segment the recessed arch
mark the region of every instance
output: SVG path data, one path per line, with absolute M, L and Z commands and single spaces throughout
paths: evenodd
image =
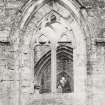
M 76 100 L 80 100 L 80 104 L 85 104 L 86 100 L 85 81 L 86 79 L 86 72 L 87 68 L 86 66 L 87 62 L 86 47 L 86 36 L 88 36 L 87 31 L 87 27 L 83 25 L 84 20 L 82 16 L 81 15 L 80 10 L 78 4 L 77 7 L 73 4 L 76 4 L 72 1 L 68 0 L 59 0 L 57 1 L 61 4 L 64 4 L 66 8 L 68 8 L 69 11 L 73 16 L 75 20 L 74 22 L 70 24 L 70 26 L 73 31 L 75 37 L 76 43 L 76 48 L 73 48 L 73 61 L 74 77 L 74 92 L 73 96 L 76 103 Z M 13 35 L 17 35 L 16 39 L 18 37 L 19 39 L 23 38 L 24 39 L 26 28 L 24 27 L 27 27 L 30 22 L 30 19 L 31 21 L 33 15 L 38 12 L 39 8 L 43 5 L 45 5 L 45 0 L 38 0 L 40 1 L 35 2 L 37 1 L 30 1 L 30 2 L 29 6 L 25 7 L 24 11 L 22 15 L 21 20 L 19 24 L 19 28 L 16 30 L 19 32 Z M 30 44 L 32 36 L 30 34 L 29 38 L 30 41 L 26 46 L 25 43 L 21 44 L 22 43 L 15 43 L 19 45 L 20 45 L 19 48 L 20 54 L 19 52 L 20 56 L 19 54 L 20 58 L 19 61 L 21 61 L 21 62 L 18 63 L 22 66 L 24 63 L 24 50 L 21 49 L 25 47 L 26 47 L 26 49 L 29 44 Z M 28 67 L 27 70 L 31 71 Z M 66 56 L 69 53 L 65 53 Z M 79 95 L 81 92 L 81 98 Z M 31 50 L 33 50 L 32 47 Z M 77 76 L 80 75 L 79 77 Z M 80 88 L 77 87 L 79 86 Z M 28 57 L 28 54 L 27 55 Z M 21 60 L 22 58 L 22 61 Z
M 28 9 L 24 9 L 21 20 L 20 25 L 20 29 L 23 29 L 25 25 L 26 26 L 27 26 L 31 19 L 34 14 L 42 7 L 44 7 L 42 6 L 49 2 L 51 1 L 49 0 L 39 0 L 35 2 L 34 1 L 32 2 L 29 1 L 28 7 L 25 7 Z M 64 0 L 57 0 L 58 4 L 59 3 L 67 9 L 68 9 L 71 14 L 72 14 L 76 21 L 78 21 L 78 20 L 80 17 L 79 9 L 79 5 L 77 2 L 78 6 L 77 7 L 73 4 L 76 4 L 72 2 L 74 1 Z
M 62 27 L 66 29 L 64 30 L 68 30 L 69 34 L 68 36 L 67 34 L 68 39 L 69 39 L 72 41 L 73 46 L 75 47 L 76 42 L 75 37 L 75 36 L 72 29 L 70 25 L 73 21 L 74 23 L 74 20 L 73 20 L 69 23 L 63 16 L 56 11 L 54 10 L 52 10 L 46 14 L 45 15 L 45 16 L 41 18 L 41 19 L 38 23 L 37 28 L 38 29 L 34 30 L 33 31 L 32 37 L 30 41 L 30 45 L 33 49 L 34 48 L 34 44 L 36 39 L 38 38 L 36 37 L 39 37 L 41 33 L 40 33 L 43 29 L 47 30 L 49 30 L 44 28 L 50 28 L 53 32 L 54 30 L 55 29 L 51 26 L 52 27 L 48 27 L 46 24 L 48 23 L 49 25 L 50 23 L 49 24 L 47 20 L 46 22 L 46 18 L 50 17 L 52 14 L 56 15 L 58 17 L 56 22 L 54 22 L 60 26 L 58 27 Z M 64 33 L 61 34 L 64 34 L 65 33 L 66 35 L 65 31 Z M 71 35 L 71 38 L 72 39 L 70 39 L 70 37 Z M 62 37 L 62 36 L 63 35 L 59 36 Z M 59 40 L 61 39 L 60 37 Z M 60 17 L 60 21 L 59 19 Z M 53 23 L 52 24 L 53 26 Z M 50 35 L 49 36 L 50 38 Z

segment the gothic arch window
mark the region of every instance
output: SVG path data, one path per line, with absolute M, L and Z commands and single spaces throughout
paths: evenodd
M 21 71 L 21 69 L 25 71 L 27 74 L 29 71 L 29 76 L 25 76 L 26 79 L 23 80 L 31 79 L 31 81 L 34 77 L 35 78 L 34 85 L 35 83 L 34 88 L 40 90 L 44 83 L 44 88 L 46 84 L 44 81 L 43 76 L 45 78 L 48 65 L 50 65 L 49 69 L 48 70 L 50 75 L 46 75 L 51 79 L 49 79 L 50 83 L 48 83 L 48 87 L 51 91 L 52 92 L 56 92 L 57 88 L 57 84 L 59 80 L 58 81 L 56 77 L 60 75 L 59 72 L 54 75 L 55 73 L 51 71 L 58 71 L 58 68 L 60 64 L 61 63 L 61 68 L 71 68 L 66 71 L 62 72 L 67 74 L 70 78 L 70 85 L 73 85 L 71 91 L 75 93 L 73 95 L 75 99 L 82 99 L 80 104 L 84 104 L 86 100 L 85 101 L 86 95 L 85 83 L 86 78 L 87 62 L 86 57 L 87 59 L 86 50 L 86 37 L 89 37 L 88 29 L 86 26 L 84 29 L 84 24 L 83 24 L 85 21 L 84 16 L 85 18 L 85 11 L 80 11 L 80 7 L 77 2 L 77 4 L 72 0 L 54 0 L 57 2 L 55 3 L 54 4 L 54 8 L 50 7 L 49 6 L 46 2 L 46 0 L 41 0 L 33 1 L 30 0 L 28 5 L 27 5 L 22 9 L 23 11 L 21 15 L 19 12 L 19 16 L 17 15 L 19 18 L 19 28 L 18 28 L 14 31 L 13 29 L 10 34 L 13 34 L 17 37 L 13 37 L 13 43 L 17 45 L 16 49 L 19 46 L 20 55 L 18 62 L 20 67 L 22 64 L 22 68 L 20 69 L 20 82 L 18 83 L 21 83 L 21 74 L 25 73 Z M 73 67 L 65 66 L 62 67 L 62 63 L 58 60 L 61 57 L 57 58 L 57 52 L 55 49 L 52 53 L 52 49 L 48 47 L 50 46 L 48 45 L 43 45 L 38 42 L 37 44 L 37 40 L 36 38 L 37 34 L 36 32 L 41 30 L 44 26 L 44 28 L 50 26 L 58 25 L 59 26 L 56 22 L 53 24 L 51 24 L 45 26 L 45 24 L 49 22 L 50 23 L 51 19 L 47 19 L 52 11 L 56 11 L 55 15 L 57 14 L 56 18 L 57 17 L 56 21 L 61 23 L 60 29 L 61 27 L 62 29 L 62 23 L 64 27 L 66 24 L 70 30 L 71 29 L 74 35 L 73 39 L 74 40 L 70 42 L 73 44 L 73 51 L 69 50 L 67 47 L 62 49 L 66 49 L 61 53 L 63 54 L 58 54 L 64 56 L 64 58 L 69 58 L 69 60 L 65 60 L 64 64 L 68 61 L 67 65 L 73 64 Z M 28 48 L 33 51 L 33 47 L 35 47 L 34 55 L 34 62 L 29 67 L 29 65 L 24 68 L 23 67 L 24 64 L 28 64 L 26 63 L 28 62 L 24 59 L 26 55 L 24 52 L 24 49 L 28 50 Z M 28 55 L 27 53 L 27 60 L 30 58 L 29 63 L 31 61 L 33 61 L 33 58 L 31 60 L 30 54 L 32 52 L 32 57 L 33 57 L 33 53 L 32 51 L 26 51 L 30 53 Z M 33 71 L 33 65 L 35 65 L 35 75 L 32 79 L 28 77 L 32 77 L 32 73 L 30 73 L 31 72 Z M 25 38 L 23 41 L 23 45 L 21 47 L 20 39 Z M 20 96 L 21 94 L 21 89 L 24 90 L 21 87 L 21 84 L 19 84 L 20 90 Z M 67 46 L 71 44 L 70 43 L 64 43 L 66 47 Z M 14 25 L 18 26 L 17 25 L 17 18 L 16 20 L 16 24 L 12 25 L 14 30 Z M 74 73 L 69 74 L 69 72 L 67 71 L 73 71 Z M 54 62 L 55 58 L 60 62 Z M 56 34 L 56 31 L 54 34 L 55 28 L 52 35 Z M 65 80 L 64 76 L 61 79 Z M 25 32 L 27 28 L 27 32 L 25 34 Z M 47 0 L 49 2 L 52 0 Z M 66 21 L 61 21 L 64 19 Z M 50 27 L 50 29 L 53 28 L 54 27 Z M 52 66 L 52 64 L 57 66 Z M 27 88 L 27 93 L 29 93 Z M 20 40 L 16 40 L 19 38 Z M 55 56 L 55 57 L 51 57 L 53 56 L 51 55 Z M 52 61 L 51 63 L 52 59 L 53 58 L 53 62 Z M 62 30 L 63 29 L 59 30 L 62 31 Z M 48 34 L 51 35 L 51 34 L 52 33 Z M 23 61 L 19 62 L 21 60 Z M 18 101 L 21 102 L 21 100 Z M 63 43 L 58 43 L 61 44 Z M 81 98 L 80 96 L 81 93 Z

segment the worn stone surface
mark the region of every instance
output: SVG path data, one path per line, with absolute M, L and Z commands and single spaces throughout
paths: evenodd
M 81 19 L 77 22 L 82 22 L 82 25 L 78 26 L 75 22 L 76 16 L 74 19 L 72 12 L 63 7 L 64 4 L 61 5 L 57 3 L 50 3 L 46 4 L 37 11 L 34 15 L 30 14 L 31 11 L 30 7 L 37 1 L 33 1 L 29 3 L 27 1 L 29 0 L 0 0 L 0 105 L 47 105 L 51 104 L 57 105 L 61 104 L 62 105 L 105 105 L 104 97 L 105 95 L 105 39 L 104 41 L 105 35 L 105 0 L 74 0 L 78 2 L 73 2 L 78 8 L 79 3 L 79 8 L 75 10 L 82 14 L 79 18 Z M 46 49 L 46 50 L 38 48 L 34 49 L 35 43 L 37 43 L 37 40 L 35 40 L 37 33 L 44 28 L 46 23 L 50 22 L 50 16 L 55 10 L 58 14 L 55 13 L 57 17 L 57 21 L 64 23 L 60 17 L 62 15 L 63 19 L 67 19 L 67 23 L 63 24 L 63 25 L 71 23 L 71 27 L 74 31 L 74 35 L 78 34 L 78 38 L 76 35 L 76 40 L 77 48 L 74 46 L 73 54 L 74 58 L 73 64 L 74 70 L 74 94 L 69 94 L 61 95 L 57 94 L 52 96 L 46 96 L 38 95 L 34 93 L 34 83 L 35 85 L 34 68 L 35 64 L 50 48 Z M 28 19 L 21 30 L 20 25 L 24 22 L 29 13 L 30 15 L 29 20 Z M 87 30 L 84 39 L 81 34 L 85 34 L 81 31 L 81 27 Z M 102 41 L 95 40 L 100 38 Z M 84 45 L 85 41 L 87 46 Z M 85 57 L 85 51 L 87 55 Z M 43 97 L 47 97 L 44 100 Z M 84 20 L 82 17 L 83 14 Z M 59 67 L 58 69 L 60 69 L 60 65 Z M 54 98 L 57 97 L 57 99 Z

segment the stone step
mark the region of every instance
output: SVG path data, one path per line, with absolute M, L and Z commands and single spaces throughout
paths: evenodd
M 33 99 L 29 105 L 72 105 L 72 99 L 67 95 L 41 95 L 41 97 L 33 98 Z

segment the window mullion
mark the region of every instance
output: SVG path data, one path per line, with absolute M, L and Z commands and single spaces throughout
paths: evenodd
M 56 73 L 57 69 L 56 71 L 57 66 L 57 62 L 56 51 L 56 44 L 55 43 L 53 44 L 52 42 L 51 47 L 51 91 L 52 93 L 56 93 L 56 82 L 57 80 Z

